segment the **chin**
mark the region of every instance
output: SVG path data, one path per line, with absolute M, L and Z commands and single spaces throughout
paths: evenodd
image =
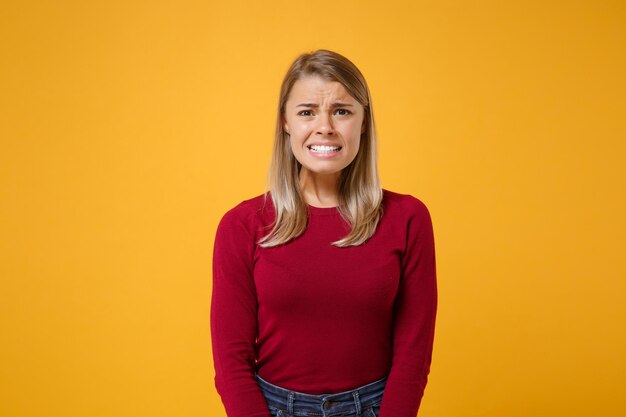
M 337 174 L 341 172 L 344 168 L 332 169 L 333 168 L 328 169 L 312 167 L 303 166 L 301 170 L 303 169 L 309 172 L 310 174 L 325 175 Z

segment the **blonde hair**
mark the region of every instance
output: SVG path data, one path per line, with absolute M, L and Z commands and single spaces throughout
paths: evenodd
M 304 77 L 313 75 L 329 81 L 336 81 L 342 84 L 351 96 L 364 107 L 365 129 L 361 136 L 359 150 L 355 158 L 340 174 L 338 194 L 338 210 L 341 215 L 352 227 L 348 235 L 332 244 L 338 247 L 356 246 L 366 242 L 374 233 L 383 212 L 382 204 L 383 194 L 378 175 L 376 134 L 370 93 L 364 77 L 355 65 L 341 54 L 322 49 L 300 55 L 292 64 L 282 82 L 279 99 L 272 157 L 264 197 L 264 205 L 267 201 L 268 189 L 275 209 L 275 218 L 270 232 L 257 242 L 262 247 L 271 247 L 283 244 L 302 234 L 306 228 L 308 218 L 307 205 L 300 190 L 299 175 L 302 166 L 294 156 L 290 146 L 289 137 L 285 131 L 283 122 L 286 101 L 295 82 Z

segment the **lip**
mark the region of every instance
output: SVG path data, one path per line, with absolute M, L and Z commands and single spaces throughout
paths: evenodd
M 343 147 L 338 143 L 329 143 L 316 142 L 306 145 L 307 147 L 316 146 L 330 146 Z
M 307 146 L 308 151 L 313 157 L 321 159 L 325 159 L 332 158 L 337 155 L 342 151 L 342 148 L 337 151 L 331 152 L 327 152 L 321 153 L 323 152 L 316 152 L 312 150 Z M 329 146 L 339 146 L 337 145 L 326 145 Z

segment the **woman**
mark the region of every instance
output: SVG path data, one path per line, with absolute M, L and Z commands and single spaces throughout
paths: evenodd
M 431 361 L 437 300 L 434 242 L 431 218 L 425 205 L 417 198 L 381 188 L 377 171 L 375 126 L 369 89 L 360 71 L 347 58 L 325 49 L 299 56 L 287 72 L 281 88 L 272 161 L 268 179 L 270 191 L 244 201 L 227 212 L 219 222 L 214 245 L 211 325 L 216 387 L 229 417 L 312 416 L 377 417 L 416 417 L 426 383 Z

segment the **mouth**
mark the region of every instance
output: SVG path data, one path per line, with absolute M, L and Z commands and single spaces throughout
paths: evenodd
M 310 145 L 306 147 L 312 152 L 312 153 L 320 155 L 333 155 L 339 152 L 342 148 L 341 146 L 337 146 L 315 145 Z

